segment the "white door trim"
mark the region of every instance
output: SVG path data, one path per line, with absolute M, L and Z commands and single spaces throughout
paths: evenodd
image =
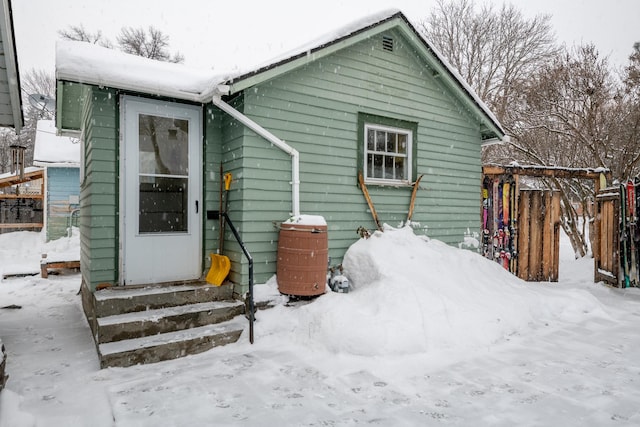
M 122 95 L 120 99 L 119 172 L 119 281 L 121 285 L 157 283 L 194 280 L 202 277 L 202 134 L 202 110 L 200 106 Z M 188 165 L 187 228 L 186 232 L 145 234 L 139 232 L 139 203 L 138 118 L 139 114 L 143 114 L 185 120 L 189 121 L 188 134 L 189 156 Z

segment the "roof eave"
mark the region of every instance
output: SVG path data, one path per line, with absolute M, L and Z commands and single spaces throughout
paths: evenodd
M 17 58 L 11 5 L 10 0 L 3 0 L 0 9 L 0 31 L 2 31 L 2 39 L 4 47 L 4 53 L 6 60 L 6 66 L 13 119 L 13 123 L 16 133 L 19 133 L 23 126 L 24 122 L 24 118 L 22 108 L 22 102 L 20 94 L 20 82 Z
M 462 82 L 461 78 L 431 45 L 424 38 L 401 12 L 397 12 L 392 15 L 329 42 L 321 44 L 306 51 L 300 52 L 289 57 L 228 80 L 224 83 L 229 86 L 229 93 L 234 94 L 301 66 L 331 54 L 339 50 L 371 37 L 371 32 L 375 30 L 376 34 L 396 27 L 403 32 L 408 39 L 421 49 L 430 66 L 434 69 L 434 75 L 446 78 L 446 84 L 454 90 L 466 106 L 473 111 L 481 123 L 483 140 L 496 138 L 502 141 L 508 137 L 502 126 L 487 106 L 477 100 L 478 98 L 467 85 Z M 398 25 L 398 21 L 402 22 L 405 25 Z
M 363 27 L 328 42 L 320 44 L 314 47 L 238 76 L 229 79 L 223 83 L 228 85 L 230 94 L 237 93 L 247 88 L 305 64 L 327 56 L 339 50 L 354 44 L 369 37 L 368 31 L 376 26 L 380 32 L 395 26 L 394 20 L 403 16 L 401 12 L 396 13 L 369 25 Z

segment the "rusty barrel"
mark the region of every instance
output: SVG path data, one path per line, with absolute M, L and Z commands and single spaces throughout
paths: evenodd
M 325 293 L 328 261 L 328 234 L 326 225 L 307 225 L 291 223 L 282 223 L 280 228 L 277 255 L 277 280 L 280 293 L 288 295 L 301 296 L 315 296 Z

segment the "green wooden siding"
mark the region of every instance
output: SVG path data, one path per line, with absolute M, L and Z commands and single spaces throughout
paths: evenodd
M 393 53 L 382 49 L 380 34 L 243 92 L 242 112 L 300 152 L 300 196 L 302 213 L 323 215 L 328 223 L 331 264 L 339 264 L 346 250 L 357 238 L 356 229 L 361 225 L 373 230 L 374 224 L 361 191 L 357 185 L 358 160 L 358 115 L 364 113 L 417 123 L 419 127 L 413 141 L 417 144 L 416 174 L 425 174 L 417 198 L 413 220 L 418 232 L 454 245 L 461 242 L 466 231 L 479 229 L 479 199 L 477 190 L 481 175 L 480 146 L 480 124 L 433 74 L 399 32 L 389 32 L 396 42 Z M 255 259 L 256 282 L 262 282 L 274 275 L 278 233 L 274 225 L 286 219 L 291 207 L 291 162 L 289 156 L 247 130 L 242 147 L 242 174 L 239 185 L 244 205 L 233 207 L 242 211 L 239 225 Z M 406 219 L 411 191 L 411 186 L 380 186 L 369 184 L 369 190 L 381 221 L 397 227 Z
M 222 133 L 221 127 L 222 123 L 223 113 L 216 108 L 212 107 L 204 108 L 203 128 L 204 132 L 204 146 L 203 153 L 204 159 L 203 176 L 204 194 L 203 231 L 204 240 L 203 253 L 203 265 L 207 271 L 211 265 L 210 256 L 211 253 L 218 253 L 219 245 L 219 220 L 207 219 L 207 211 L 220 211 L 220 163 L 221 165 L 220 152 Z
M 83 110 L 86 101 L 85 97 L 87 96 L 86 85 L 72 82 L 62 81 L 57 84 L 56 104 L 58 114 L 56 115 L 58 128 L 69 130 L 80 130 L 82 124 Z
M 81 202 L 80 225 L 81 237 L 81 269 L 83 279 L 92 291 L 101 283 L 117 284 L 118 280 L 118 157 L 118 107 L 117 96 L 114 90 L 85 86 L 81 98 L 85 100 L 83 105 L 82 122 L 85 166 L 84 173 L 84 181 L 81 175 Z
M 228 207 L 228 215 L 241 235 L 244 242 L 250 252 L 254 255 L 254 241 L 257 237 L 255 230 L 251 229 L 245 221 L 246 210 L 255 208 L 256 202 L 250 198 L 255 196 L 257 201 L 267 196 L 263 194 L 258 196 L 254 194 L 248 194 L 244 185 L 247 179 L 253 176 L 254 172 L 246 166 L 248 160 L 247 153 L 252 151 L 247 149 L 248 140 L 256 140 L 264 146 L 269 146 L 262 139 L 227 115 L 223 115 L 222 138 L 220 152 L 225 171 L 232 173 L 233 180 L 228 195 L 229 200 Z M 248 284 L 248 263 L 241 249 L 228 227 L 225 231 L 224 253 L 232 260 L 232 268 L 228 279 L 245 287 L 237 290 L 239 293 L 243 292 Z M 239 96 L 230 102 L 232 106 L 240 111 L 244 110 L 244 96 Z M 272 162 L 269 155 L 263 157 L 264 162 Z

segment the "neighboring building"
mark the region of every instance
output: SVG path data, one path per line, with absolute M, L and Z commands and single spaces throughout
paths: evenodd
M 79 165 L 80 155 L 80 148 L 79 139 L 63 136 L 57 136 L 54 120 L 40 120 L 37 124 L 34 152 L 34 165 L 44 168 L 45 189 L 44 198 L 45 213 L 44 218 L 44 226 L 46 230 L 46 241 L 54 240 L 64 236 L 68 236 L 71 231 L 70 227 L 78 225 L 80 185 L 79 179 L 80 171 Z
M 253 256 L 257 283 L 265 282 L 275 273 L 279 222 L 300 213 L 324 216 L 328 224 L 331 264 L 339 264 L 347 248 L 357 239 L 358 227 L 375 227 L 356 177 L 361 170 L 381 220 L 395 226 L 405 221 L 413 182 L 424 173 L 413 214 L 413 225 L 430 236 L 454 245 L 462 241 L 467 230 L 480 230 L 481 145 L 489 140 L 504 139 L 505 133 L 490 110 L 398 10 L 372 15 L 262 67 L 247 72 L 215 76 L 209 72 L 192 70 L 178 64 L 162 63 L 79 42 L 60 42 L 57 49 L 57 128 L 81 138 L 81 268 L 84 284 L 94 291 L 98 284 L 140 284 L 201 279 L 207 270 L 208 254 L 218 249 L 219 225 L 214 212 L 220 210 L 221 170 L 234 174 L 229 195 L 229 214 Z M 246 287 L 249 271 L 239 247 L 228 232 L 223 252 L 233 260 L 230 281 Z

